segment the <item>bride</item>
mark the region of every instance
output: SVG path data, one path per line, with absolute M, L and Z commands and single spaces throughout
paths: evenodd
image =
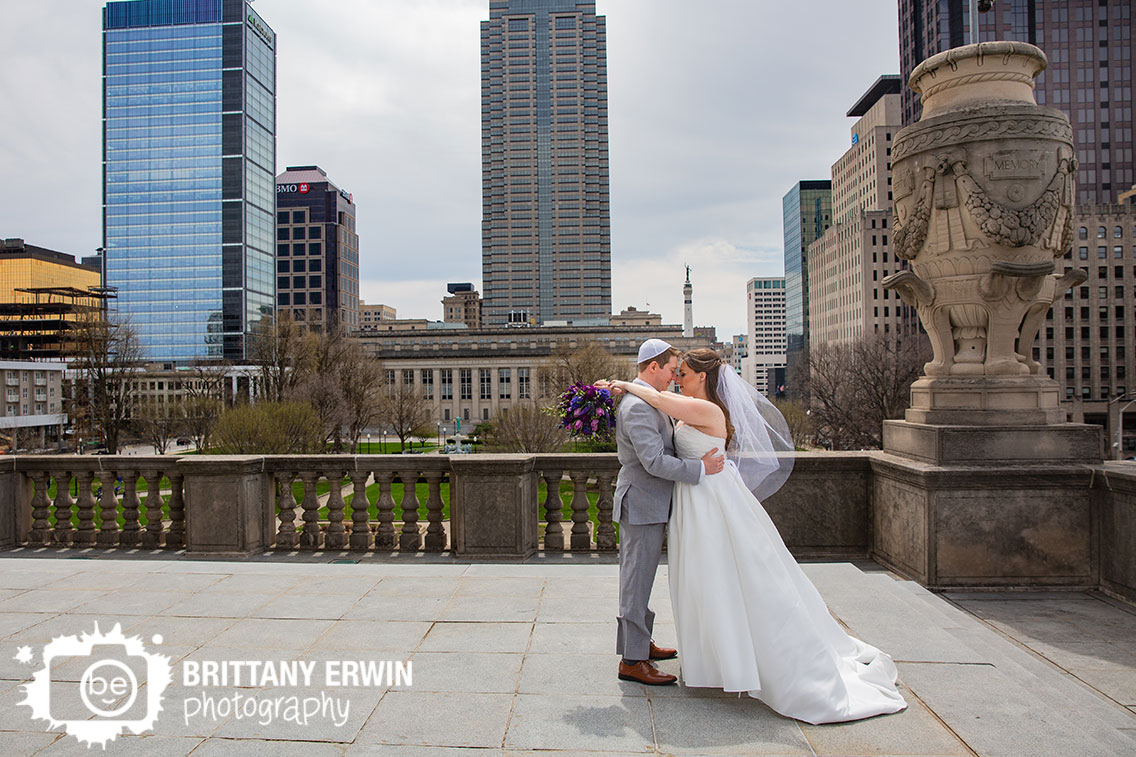
M 897 669 L 888 654 L 847 635 L 829 613 L 823 600 L 789 552 L 759 501 L 776 491 L 792 471 L 792 455 L 776 455 L 793 449 L 784 419 L 772 404 L 744 381 L 711 349 L 696 349 L 684 355 L 677 378 L 682 395 L 624 381 L 596 382 L 614 394 L 632 393 L 679 422 L 674 435 L 677 456 L 697 459 L 714 447 L 726 449 L 730 462 L 720 474 L 706 476 L 700 484 L 675 483 L 668 539 L 670 589 L 684 685 L 748 693 L 783 715 L 814 724 L 855 720 L 902 710 L 907 706 L 896 687 Z

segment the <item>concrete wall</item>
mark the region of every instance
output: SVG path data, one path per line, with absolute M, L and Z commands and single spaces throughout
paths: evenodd
M 1100 515 L 1100 588 L 1108 593 L 1131 602 L 1136 602 L 1136 463 L 1106 463 L 1097 470 L 1094 481 Z

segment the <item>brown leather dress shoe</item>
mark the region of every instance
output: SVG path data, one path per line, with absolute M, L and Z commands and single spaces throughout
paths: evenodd
M 653 641 L 650 644 L 649 659 L 654 660 L 663 660 L 676 658 L 679 652 L 675 649 L 656 646 Z
M 676 676 L 662 672 L 653 667 L 648 661 L 640 661 L 630 666 L 621 660 L 619 664 L 618 675 L 619 679 L 637 682 L 643 684 L 656 686 L 674 684 L 677 680 Z

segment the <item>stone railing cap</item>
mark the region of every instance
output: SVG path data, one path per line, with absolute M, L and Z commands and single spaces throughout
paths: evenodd
M 922 61 L 911 73 L 908 83 L 911 89 L 922 94 L 922 90 L 917 84 L 920 78 L 945 66 L 956 68 L 960 61 L 976 58 L 981 65 L 982 58 L 989 56 L 1003 56 L 1018 55 L 1036 59 L 1036 70 L 1032 73 L 1035 76 L 1046 69 L 1048 62 L 1046 55 L 1039 47 L 1025 42 L 1015 41 L 994 41 L 972 44 L 946 50 Z

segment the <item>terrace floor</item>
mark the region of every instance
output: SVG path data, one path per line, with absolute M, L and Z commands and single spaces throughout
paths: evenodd
M 122 736 L 107 745 L 106 754 L 422 755 L 428 757 L 540 754 L 969 755 L 1107 755 L 1136 753 L 1136 609 L 1096 594 L 1073 592 L 932 594 L 869 563 L 812 563 L 804 566 L 835 614 L 855 635 L 889 652 L 897 660 L 907 711 L 856 723 L 813 726 L 780 717 L 755 700 L 683 687 L 653 688 L 616 680 L 614 646 L 618 567 L 607 557 L 544 556 L 522 564 L 456 563 L 445 556 L 334 562 L 329 554 L 223 562 L 147 557 L 141 553 L 23 549 L 0 553 L 0 755 L 90 754 L 88 746 L 32 717 L 22 687 L 41 666 L 42 647 L 54 637 L 120 625 L 124 633 L 171 657 L 173 677 L 152 733 Z M 236 660 L 317 662 L 313 686 L 288 688 L 261 681 L 204 689 L 185 685 L 186 662 Z M 260 704 L 292 697 L 334 697 L 348 712 L 314 717 L 307 724 L 222 713 L 219 701 L 239 694 Z M 324 664 L 339 660 L 412 661 L 412 684 L 327 688 Z M 53 664 L 53 715 L 66 720 L 87 661 Z M 654 596 L 657 642 L 674 644 L 665 565 L 659 569 Z M 186 714 L 210 696 L 216 717 Z M 15 659 L 22 646 L 31 649 L 32 663 Z M 678 674 L 677 660 L 659 666 Z

